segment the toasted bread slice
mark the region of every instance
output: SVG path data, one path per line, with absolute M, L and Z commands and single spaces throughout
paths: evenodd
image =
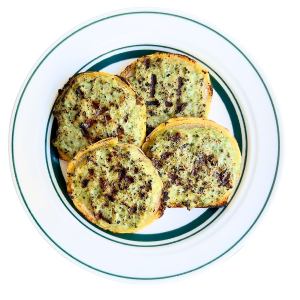
M 91 222 L 104 229 L 117 233 L 129 233 L 138 231 L 162 215 L 161 199 L 162 183 L 157 171 L 149 160 L 139 148 L 133 145 L 118 143 L 118 138 L 108 138 L 98 142 L 77 153 L 73 160 L 70 161 L 67 168 L 67 189 L 77 209 Z
M 189 57 L 177 54 L 163 53 L 156 53 L 154 54 L 141 57 L 125 68 L 121 75 L 129 81 L 139 96 L 145 101 L 147 108 L 147 131 L 149 132 L 160 124 L 175 116 L 186 116 L 206 118 L 209 111 L 211 99 L 213 91 L 210 81 L 209 73 L 204 67 Z
M 138 98 L 133 90 L 128 83 L 117 76 L 102 72 L 87 72 L 73 76 L 60 92 L 55 103 L 53 112 L 58 124 L 57 134 L 53 144 L 58 150 L 61 159 L 68 160 L 72 159 L 79 150 L 99 140 L 109 137 L 117 137 L 120 141 L 141 146 L 146 134 L 146 107 L 142 100 Z
M 196 118 L 174 118 L 158 126 L 147 138 L 142 148 L 147 156 L 150 158 L 158 170 L 164 184 L 163 195 L 162 197 L 167 207 L 187 207 L 188 209 L 198 207 L 214 207 L 226 205 L 231 194 L 240 176 L 241 164 L 241 155 L 237 142 L 228 130 L 212 121 Z

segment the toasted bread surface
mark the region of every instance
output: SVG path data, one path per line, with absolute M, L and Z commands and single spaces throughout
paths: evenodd
M 147 130 L 150 131 L 160 124 L 175 116 L 186 116 L 206 118 L 210 108 L 210 104 L 213 91 L 207 69 L 197 62 L 186 56 L 177 54 L 165 53 L 157 53 L 141 57 L 125 68 L 121 75 L 129 81 L 139 96 L 145 101 L 147 108 Z
M 128 144 L 119 143 L 117 138 L 108 138 L 98 142 L 77 153 L 73 160 L 70 161 L 67 168 L 67 189 L 76 208 L 91 222 L 104 229 L 117 233 L 128 233 L 135 232 L 143 228 L 161 216 L 162 211 L 161 200 L 162 182 L 157 171 L 149 160 L 138 147 Z
M 144 103 L 136 94 L 127 82 L 116 76 L 103 72 L 88 72 L 78 74 L 71 78 L 69 81 L 59 93 L 54 106 L 53 112 L 58 124 L 58 128 L 55 139 L 53 143 L 58 150 L 61 159 L 66 160 L 71 160 L 79 150 L 99 140 L 110 137 L 117 137 L 120 141 L 141 146 L 146 134 L 146 108 Z
M 187 207 L 188 209 L 196 207 L 214 207 L 226 205 L 231 194 L 240 176 L 241 164 L 241 154 L 237 142 L 227 129 L 212 121 L 198 118 L 174 118 L 158 126 L 147 138 L 142 148 L 158 170 L 164 184 L 163 195 L 162 197 L 167 207 Z

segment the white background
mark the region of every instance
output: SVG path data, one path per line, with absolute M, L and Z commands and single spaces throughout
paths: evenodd
M 0 238 L 0 299 L 99 299 L 103 298 L 116 299 L 187 299 L 193 297 L 201 299 L 288 299 L 299 299 L 300 257 L 300 198 L 298 188 L 300 188 L 299 135 L 300 105 L 299 87 L 300 71 L 299 57 L 300 53 L 300 9 L 295 6 L 298 1 L 226 1 L 158 0 L 146 1 L 142 0 L 76 1 L 11 1 L 2 2 L 0 12 L 0 65 L 2 69 L 0 73 L 0 180 L 1 193 Z M 58 38 L 73 27 L 92 17 L 117 9 L 148 6 L 174 9 L 188 13 L 219 31 L 229 38 L 247 54 L 257 65 L 268 85 L 277 106 L 281 123 L 282 148 L 281 170 L 272 199 L 263 217 L 238 252 L 228 258 L 219 261 L 205 269 L 177 279 L 151 282 L 128 282 L 100 276 L 77 265 L 60 255 L 39 233 L 30 221 L 18 199 L 11 180 L 8 158 L 8 132 L 11 111 L 20 86 L 37 58 Z

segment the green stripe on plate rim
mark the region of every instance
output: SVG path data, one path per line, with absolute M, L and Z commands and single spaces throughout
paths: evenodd
M 11 149 L 10 156 L 13 174 L 17 191 L 23 202 L 26 208 L 36 225 L 51 242 L 63 253 L 75 261 L 92 270 L 108 275 L 126 279 L 147 280 L 165 279 L 182 275 L 198 270 L 208 265 L 222 257 L 232 250 L 246 236 L 256 223 L 260 217 L 269 201 L 271 195 L 275 184 L 279 168 L 280 154 L 280 137 L 279 124 L 274 104 L 269 91 L 263 79 L 257 69 L 249 59 L 239 48 L 223 35 L 206 25 L 193 19 L 179 15 L 171 13 L 155 11 L 135 11 L 131 12 L 125 12 L 112 15 L 98 19 L 80 27 L 60 40 L 56 45 L 51 48 L 37 64 L 29 76 L 27 81 L 20 92 L 12 115 L 11 124 L 11 141 L 10 145 Z M 133 15 L 135 14 L 151 14 L 164 15 L 188 21 L 198 25 L 214 33 L 226 41 L 241 54 L 242 57 L 246 60 L 256 73 L 260 79 L 267 93 L 274 115 L 276 125 L 278 146 L 277 147 L 277 158 L 275 171 L 273 180 L 265 201 L 260 211 L 255 219 L 252 223 L 239 239 L 236 240 L 232 245 L 217 256 L 209 261 L 201 265 L 183 272 L 178 273 L 165 276 L 147 277 L 138 277 L 128 276 L 120 274 L 116 274 L 99 269 L 82 261 L 71 254 L 51 238 L 32 213 L 27 203 L 21 188 L 16 168 L 14 156 L 14 137 L 16 120 L 21 102 L 25 92 L 31 80 L 41 65 L 53 51 L 69 38 L 78 32 L 94 24 L 110 19 L 128 15 Z
M 50 129 L 51 117 L 49 117 L 46 130 L 45 147 L 46 161 L 49 175 L 53 186 L 60 200 L 72 215 L 82 224 L 95 233 L 105 238 L 112 239 L 100 233 L 101 232 L 120 239 L 142 242 L 154 242 L 173 239 L 192 231 L 210 219 L 210 222 L 197 231 L 179 239 L 158 244 L 132 244 L 124 243 L 127 245 L 145 247 L 155 247 L 177 242 L 183 240 L 200 232 L 218 218 L 226 208 L 209 208 L 201 215 L 189 223 L 185 225 L 170 231 L 153 234 L 117 234 L 111 233 L 102 229 L 85 219 L 82 215 L 76 208 L 67 193 L 65 181 L 60 168 L 58 154 L 55 148 L 51 144 L 50 149 L 50 160 L 55 179 L 51 175 L 47 154 L 49 145 L 48 134 L 49 128 L 51 133 L 51 141 L 56 131 L 55 125 Z M 237 114 L 228 95 L 217 80 L 211 74 L 211 79 L 215 90 L 219 95 L 229 113 L 234 131 L 234 133 L 242 153 L 242 147 L 243 149 L 241 128 L 239 123 Z M 87 71 L 98 71 L 110 65 L 127 59 L 140 57 L 140 56 L 154 53 L 159 50 L 147 49 L 138 49 L 119 53 L 99 61 L 89 68 Z M 215 73 L 222 82 L 229 90 L 238 107 L 238 103 L 232 92 L 226 84 L 216 72 L 209 66 L 200 60 L 186 52 L 173 48 L 157 45 L 144 44 L 142 45 L 133 45 L 112 50 L 97 57 L 89 62 L 77 71 L 79 72 L 91 63 L 104 56 L 113 52 L 130 48 L 145 47 L 156 47 L 175 51 L 189 56 L 200 62 Z M 240 108 L 239 107 L 241 118 L 242 118 L 245 137 L 247 136 L 245 124 Z M 60 189 L 65 199 L 72 208 L 68 207 L 58 191 Z M 246 138 L 245 157 L 244 161 L 246 162 L 247 150 L 247 138 Z M 241 182 L 245 167 L 244 163 L 242 174 L 236 190 Z M 124 244 L 118 240 L 113 241 Z M 82 220 L 78 218 L 81 214 Z M 85 225 L 86 221 L 90 226 Z

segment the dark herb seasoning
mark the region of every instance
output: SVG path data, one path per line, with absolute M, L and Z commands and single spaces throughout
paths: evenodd
M 162 194 L 162 200 L 163 202 L 167 202 L 169 199 L 169 195 L 167 191 L 164 191 Z
M 108 185 L 108 181 L 100 177 L 99 180 L 99 185 L 103 192 L 107 187 Z
M 183 79 L 182 77 L 178 77 L 178 84 L 176 93 L 178 97 L 180 97 L 182 92 L 181 89 L 184 83 Z
M 158 106 L 156 107 L 160 106 L 160 104 L 158 100 L 153 100 L 151 101 L 146 101 L 146 105 L 149 106 Z
M 165 106 L 168 107 L 172 107 L 173 105 L 174 104 L 170 101 L 165 100 L 167 101 L 165 101 Z
M 175 113 L 177 114 L 180 113 L 186 108 L 187 104 L 188 103 L 177 102 L 176 107 Z
M 81 184 L 82 188 L 86 188 L 89 182 L 89 180 L 87 179 L 83 179 L 81 182 Z
M 82 134 L 84 137 L 88 137 L 89 133 L 88 132 L 88 127 L 86 123 L 81 123 L 79 126 L 81 130 Z
M 153 98 L 155 94 L 155 87 L 157 83 L 157 78 L 155 74 L 153 74 L 151 75 L 150 88 L 150 97 Z
M 221 186 L 224 186 L 229 189 L 232 188 L 231 177 L 231 176 L 230 172 L 225 171 L 227 170 L 222 170 L 221 172 L 217 172 L 216 174 L 218 181 Z
M 92 101 L 92 106 L 94 109 L 98 109 L 99 107 L 99 102 L 95 101 Z
M 149 69 L 150 65 L 150 58 L 146 58 L 144 61 L 145 68 L 148 69 Z
M 80 98 L 84 98 L 84 94 L 80 87 L 81 86 L 77 87 L 75 91 L 76 95 Z
M 152 161 L 153 165 L 157 168 L 160 169 L 162 166 L 163 165 L 161 161 L 158 159 L 153 158 Z
M 169 139 L 173 142 L 178 142 L 181 138 L 181 136 L 179 132 L 177 132 L 173 135 L 171 135 Z
M 164 160 L 170 157 L 170 155 L 171 157 L 173 153 L 171 152 L 164 152 L 163 154 L 162 152 L 161 159 Z

